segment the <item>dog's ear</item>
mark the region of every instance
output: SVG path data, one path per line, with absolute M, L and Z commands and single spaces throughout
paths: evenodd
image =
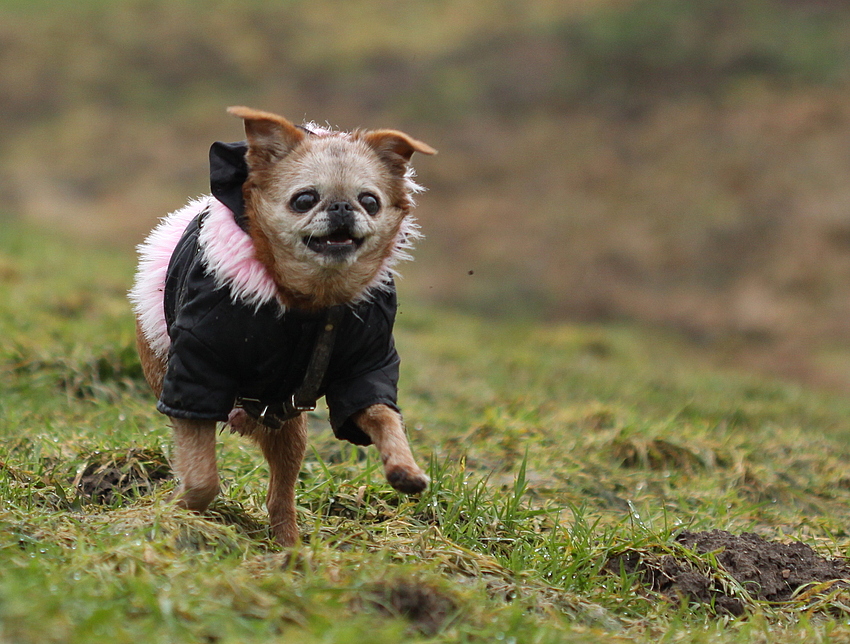
M 229 113 L 243 119 L 249 147 L 247 159 L 250 165 L 269 164 L 282 158 L 301 142 L 306 134 L 285 118 L 275 114 L 241 106 L 228 107 Z
M 400 131 L 386 129 L 371 131 L 364 133 L 363 140 L 376 151 L 379 157 L 390 167 L 408 164 L 414 152 L 430 155 L 436 154 L 436 150 L 423 142 L 417 140 Z

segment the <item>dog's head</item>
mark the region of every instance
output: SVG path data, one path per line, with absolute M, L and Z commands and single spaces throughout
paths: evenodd
M 433 148 L 396 130 L 359 131 L 351 133 L 333 132 L 317 128 L 297 127 L 281 116 L 244 107 L 231 107 L 228 111 L 244 120 L 248 144 L 247 161 L 250 173 L 243 187 L 246 220 L 259 260 L 271 271 L 285 305 L 309 309 L 321 308 L 358 300 L 378 280 L 402 245 L 412 206 L 409 162 L 413 153 L 434 154 Z

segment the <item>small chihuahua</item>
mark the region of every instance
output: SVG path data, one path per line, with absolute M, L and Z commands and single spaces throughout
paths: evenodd
M 314 408 L 317 398 L 325 396 L 335 436 L 353 443 L 378 447 L 389 483 L 404 494 L 421 492 L 429 479 L 413 460 L 396 400 L 399 360 L 391 334 L 396 310 L 394 266 L 407 255 L 418 230 L 411 213 L 414 193 L 420 191 L 409 163 L 413 153 L 435 154 L 431 147 L 395 130 L 336 132 L 308 124 L 298 127 L 279 115 L 242 107 L 232 107 L 227 111 L 244 120 L 247 142 L 215 143 L 210 150 L 211 195 L 197 200 L 166 217 L 139 248 L 140 263 L 130 297 L 137 317 L 137 344 L 146 379 L 159 399 L 157 409 L 171 418 L 174 437 L 173 465 L 180 482 L 174 498 L 183 508 L 204 511 L 220 490 L 215 451 L 217 422 L 227 422 L 232 431 L 251 437 L 261 448 L 271 470 L 267 502 L 273 536 L 285 547 L 298 542 L 294 491 L 307 443 L 305 412 Z

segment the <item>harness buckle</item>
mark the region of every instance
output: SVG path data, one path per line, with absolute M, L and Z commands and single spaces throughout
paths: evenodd
M 290 398 L 288 406 L 289 409 L 297 413 L 314 411 L 316 408 L 316 402 L 308 403 L 297 403 L 295 397 L 294 393 Z

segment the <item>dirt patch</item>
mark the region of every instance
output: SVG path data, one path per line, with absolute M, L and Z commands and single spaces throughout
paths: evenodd
M 611 448 L 613 457 L 622 463 L 623 467 L 655 470 L 674 469 L 687 472 L 691 472 L 702 469 L 716 460 L 712 454 L 707 458 L 685 447 L 662 439 L 642 440 L 636 437 L 626 437 L 620 436 L 613 441 Z
M 456 610 L 455 602 L 447 594 L 424 582 L 399 580 L 395 581 L 378 583 L 373 586 L 366 600 L 367 604 L 387 616 L 406 618 L 415 630 L 427 636 L 432 636 L 441 630 Z
M 703 532 L 683 532 L 676 539 L 677 543 L 695 552 L 697 556 L 689 556 L 679 548 L 665 554 L 630 550 L 610 559 L 606 566 L 612 572 L 637 573 L 645 585 L 677 601 L 683 600 L 711 605 L 716 612 L 740 615 L 746 610 L 748 598 L 773 602 L 789 602 L 804 586 L 836 580 L 846 580 L 845 584 L 850 586 L 850 567 L 845 560 L 824 558 L 813 551 L 808 545 L 798 542 L 783 543 L 768 541 L 753 533 L 736 535 L 720 530 Z
M 123 500 L 134 498 L 151 493 L 161 482 L 172 478 L 171 468 L 163 454 L 155 450 L 132 449 L 126 452 L 107 454 L 96 452 L 88 457 L 88 463 L 78 471 L 73 483 L 79 497 L 99 504 L 112 505 Z

